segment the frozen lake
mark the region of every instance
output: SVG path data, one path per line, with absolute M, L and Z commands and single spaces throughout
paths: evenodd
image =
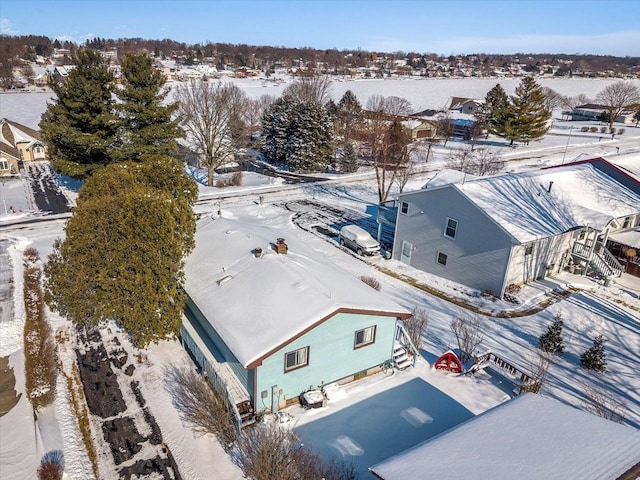
M 337 102 L 347 90 L 352 90 L 364 106 L 371 95 L 396 96 L 406 98 L 417 112 L 429 108 L 437 109 L 447 106 L 451 97 L 484 98 L 489 90 L 499 82 L 508 94 L 514 93 L 516 87 L 520 82 L 521 78 L 495 78 L 439 79 L 434 78 L 416 79 L 372 79 L 332 81 L 330 94 Z M 37 128 L 40 118 L 53 94 L 49 92 L 31 92 L 29 93 L 0 93 L 0 116 L 13 120 L 33 128 Z M 595 79 L 541 78 L 537 81 L 542 85 L 553 89 L 559 93 L 568 96 L 583 94 L 592 99 L 608 85 L 619 81 L 619 79 Z M 230 79 L 225 81 L 236 83 L 249 97 L 257 97 L 264 94 L 279 96 L 288 84 L 261 79 Z M 624 80 L 636 84 L 640 89 L 640 80 Z

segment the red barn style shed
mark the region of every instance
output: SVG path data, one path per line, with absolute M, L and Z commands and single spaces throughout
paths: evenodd
M 453 351 L 449 350 L 439 357 L 434 366 L 437 369 L 442 369 L 457 373 L 462 373 L 462 365 L 458 357 Z

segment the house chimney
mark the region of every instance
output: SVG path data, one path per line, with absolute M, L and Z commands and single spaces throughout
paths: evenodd
M 281 254 L 287 254 L 288 248 L 284 238 L 277 238 L 275 245 L 275 249 L 276 253 Z
M 551 192 L 552 186 L 554 182 L 552 181 L 549 182 L 548 190 L 549 194 Z

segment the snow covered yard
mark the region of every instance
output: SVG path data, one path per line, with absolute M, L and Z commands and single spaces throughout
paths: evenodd
M 309 445 L 325 459 L 336 458 L 353 464 L 362 479 L 368 478 L 368 467 L 453 427 L 500 403 L 510 396 L 487 381 L 479 381 L 472 377 L 454 375 L 432 370 L 426 362 L 421 361 L 417 366 L 394 374 L 383 373 L 343 386 L 344 397 L 334 402 L 330 400 L 328 406 L 315 410 L 303 410 L 299 407 L 293 407 L 287 410 L 294 418 L 294 427 L 302 442 Z

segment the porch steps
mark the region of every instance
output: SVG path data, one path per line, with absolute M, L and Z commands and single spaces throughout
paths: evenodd
M 586 262 L 594 274 L 603 278 L 620 277 L 624 272 L 624 268 L 610 252 L 602 244 L 598 243 L 593 251 L 589 245 L 576 242 L 573 247 L 572 254 L 574 258 Z
M 408 355 L 403 345 L 396 341 L 394 344 L 394 348 L 392 357 L 395 367 L 402 370 L 412 365 L 411 359 Z

